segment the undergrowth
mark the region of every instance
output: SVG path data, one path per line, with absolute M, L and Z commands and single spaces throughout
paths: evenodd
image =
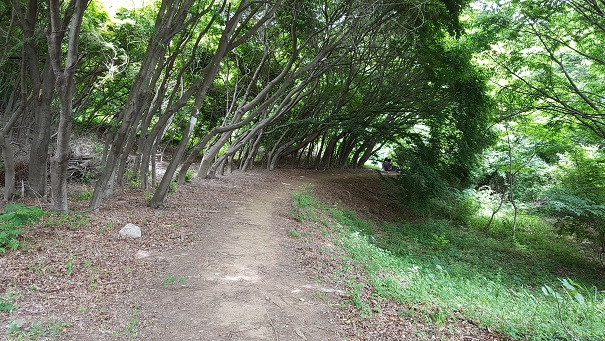
M 0 254 L 4 253 L 8 250 L 15 250 L 21 246 L 21 243 L 18 238 L 21 233 L 21 227 L 40 220 L 44 213 L 43 210 L 38 207 L 25 207 L 21 204 L 16 204 L 8 203 L 0 217 Z
M 312 197 L 310 190 L 306 189 L 294 196 L 296 217 L 310 226 L 331 226 L 334 246 L 341 247 L 347 261 L 342 264 L 357 264 L 337 271 L 363 271 L 364 275 L 353 278 L 367 278 L 367 283 L 349 280 L 346 284 L 352 303 L 363 315 L 380 313 L 359 291 L 365 286 L 370 286 L 374 296 L 383 299 L 394 299 L 402 305 L 402 311 L 410 311 L 433 323 L 442 324 L 454 319 L 471 320 L 479 326 L 515 338 L 531 340 L 592 340 L 605 339 L 605 280 L 601 264 L 589 260 L 576 248 L 566 244 L 564 239 L 553 231 L 531 221 L 529 216 L 514 240 L 506 230 L 461 227 L 448 220 L 428 220 L 423 223 L 396 222 L 392 223 L 379 223 L 359 218 L 356 213 L 334 205 L 324 205 Z

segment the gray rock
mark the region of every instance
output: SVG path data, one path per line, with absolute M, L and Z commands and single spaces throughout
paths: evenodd
M 132 238 L 140 238 L 141 236 L 141 231 L 139 227 L 133 224 L 129 223 L 125 226 L 119 231 L 120 235 Z

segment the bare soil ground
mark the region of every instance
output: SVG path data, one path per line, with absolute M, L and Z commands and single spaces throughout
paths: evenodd
M 292 218 L 291 195 L 305 184 L 314 184 L 314 193 L 326 202 L 338 201 L 365 215 L 393 220 L 400 212 L 393 197 L 381 182 L 377 172 L 368 170 L 346 171 L 341 170 L 315 171 L 282 169 L 274 172 L 260 171 L 233 174 L 213 180 L 198 180 L 180 187 L 170 196 L 167 208 L 160 210 L 148 208 L 145 203 L 146 194 L 139 190 L 122 189 L 97 212 L 88 213 L 79 222 L 46 218 L 42 224 L 24 230 L 25 248 L 0 256 L 0 297 L 9 297 L 16 310 L 0 312 L 0 338 L 11 338 L 4 331 L 16 325 L 25 333 L 41 339 L 76 340 L 378 340 L 497 340 L 496 336 L 466 321 L 451 321 L 451 325 L 439 327 L 401 316 L 395 302 L 380 302 L 382 313 L 364 319 L 348 304 L 343 284 L 331 276 L 338 266 L 319 251 L 327 245 L 313 230 Z M 144 235 L 139 240 L 122 237 L 118 232 L 127 222 L 141 226 Z M 74 210 L 85 210 L 87 200 L 78 200 L 76 191 L 71 206 Z M 305 238 L 294 238 L 289 232 L 294 229 L 305 234 Z

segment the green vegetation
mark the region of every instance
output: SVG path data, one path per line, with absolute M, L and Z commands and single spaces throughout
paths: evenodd
M 533 340 L 555 340 L 573 338 L 580 340 L 592 340 L 605 338 L 605 322 L 602 313 L 605 309 L 605 282 L 600 264 L 589 260 L 584 252 L 575 245 L 570 245 L 548 225 L 530 216 L 520 217 L 519 228 L 514 239 L 504 224 L 485 231 L 484 225 L 464 226 L 456 224 L 455 220 L 428 219 L 423 223 L 395 222 L 375 222 L 359 218 L 356 214 L 333 205 L 320 204 L 306 193 L 300 192 L 294 198 L 296 203 L 311 203 L 305 206 L 297 206 L 299 210 L 313 210 L 324 224 L 328 220 L 334 245 L 341 246 L 342 260 L 341 268 L 337 270 L 349 291 L 351 304 L 358 308 L 362 316 L 380 312 L 376 301 L 394 299 L 401 303 L 401 315 L 416 318 L 439 325 L 458 319 L 470 320 L 478 325 L 515 338 Z M 355 269 L 363 272 L 365 279 L 361 282 L 345 275 Z M 312 217 L 309 223 L 317 223 L 320 219 Z M 370 292 L 370 296 L 361 294 L 365 290 Z M 477 223 L 486 218 L 476 217 Z
M 70 229 L 76 229 L 90 224 L 90 218 L 87 213 L 83 212 L 77 212 L 74 211 L 66 213 L 60 213 L 49 212 L 44 218 L 44 225 L 48 227 L 66 227 Z
M 20 204 L 16 204 L 8 203 L 5 208 L 3 214 L 0 215 L 0 254 L 4 253 L 8 250 L 15 250 L 23 244 L 18 240 L 18 236 L 21 234 L 20 227 L 39 221 L 44 213 L 39 207 L 25 207 Z
M 35 340 L 44 339 L 54 339 L 60 336 L 71 324 L 63 321 L 52 320 L 45 323 L 32 323 L 27 327 L 19 327 L 14 321 L 9 324 L 6 330 L 6 341 L 13 341 Z
M 140 319 L 139 320 L 140 310 L 140 306 L 136 305 L 131 307 L 132 311 L 130 314 L 130 319 L 128 323 L 124 329 L 120 332 L 116 332 L 113 334 L 116 338 L 122 335 L 127 335 L 131 339 L 135 339 L 138 334 L 138 326 Z
M 23 296 L 18 290 L 9 288 L 4 294 L 0 295 L 0 312 L 11 312 L 19 307 L 16 301 L 23 297 Z
M 178 284 L 182 284 L 186 282 L 187 278 L 185 277 L 179 277 L 168 274 L 166 277 L 162 282 L 161 284 L 162 286 L 166 286 L 177 283 Z

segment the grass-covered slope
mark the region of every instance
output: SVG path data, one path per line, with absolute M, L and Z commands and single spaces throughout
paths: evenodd
M 542 224 L 525 224 L 513 240 L 506 231 L 463 228 L 445 220 L 428 220 L 422 223 L 398 222 L 376 222 L 360 218 L 356 213 L 333 204 L 324 204 L 315 199 L 309 190 L 296 193 L 294 214 L 310 229 L 319 229 L 321 233 L 314 234 L 341 251 L 341 259 L 334 278 L 344 278 L 344 285 L 349 291 L 349 301 L 364 317 L 382 313 L 376 302 L 394 300 L 400 305 L 397 311 L 400 316 L 418 319 L 437 325 L 446 326 L 454 321 L 467 321 L 506 337 L 531 340 L 605 340 L 605 282 L 602 265 L 585 258 L 580 251 Z M 342 274 L 360 270 L 362 274 Z

